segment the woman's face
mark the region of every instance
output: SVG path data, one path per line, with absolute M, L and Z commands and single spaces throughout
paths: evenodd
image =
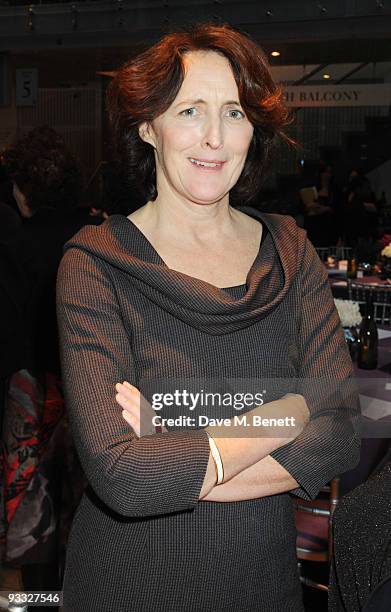
M 217 202 L 228 197 L 228 193 L 237 181 L 242 171 L 253 133 L 253 127 L 246 117 L 239 100 L 238 89 L 228 60 L 216 52 L 191 52 L 184 57 L 186 74 L 178 95 L 166 112 L 153 121 L 151 125 L 145 123 L 141 125 L 139 131 L 141 137 L 155 147 L 158 199 L 175 197 L 199 204 L 208 204 Z

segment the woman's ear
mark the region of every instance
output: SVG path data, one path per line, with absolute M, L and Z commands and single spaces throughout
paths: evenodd
M 153 129 L 150 123 L 146 122 L 144 122 L 139 126 L 138 130 L 140 138 L 145 142 L 149 143 L 151 145 L 155 148 L 156 148 L 156 146 Z

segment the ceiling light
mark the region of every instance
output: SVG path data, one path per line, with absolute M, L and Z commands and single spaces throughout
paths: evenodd
M 330 74 L 325 73 L 324 75 L 323 73 L 323 79 L 329 79 L 331 78 Z
M 271 55 L 274 57 L 278 57 L 280 56 L 280 52 L 276 50 L 275 50 L 271 52 Z

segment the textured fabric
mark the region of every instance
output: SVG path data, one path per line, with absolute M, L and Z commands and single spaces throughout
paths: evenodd
M 329 596 L 329 612 L 359 612 L 365 609 L 377 611 L 391 608 L 377 608 L 373 602 L 376 601 L 375 591 L 379 588 L 378 597 L 382 588 L 389 590 L 385 583 L 391 578 L 391 455 L 382 470 L 342 498 L 335 512 L 333 521 L 334 539 L 334 560 L 331 574 Z
M 310 243 L 291 218 L 241 209 L 259 219 L 269 231 L 248 274 L 245 288 L 220 289 L 167 267 L 142 233 L 127 217 L 113 216 L 99 228 L 85 228 L 68 243 L 58 276 L 58 305 L 64 385 L 76 446 L 90 485 L 75 516 L 67 557 L 64 585 L 65 612 L 152 611 L 229 611 L 302 612 L 302 607 L 295 555 L 295 530 L 290 496 L 286 494 L 232 503 L 198 501 L 209 458 L 209 442 L 204 429 L 172 428 L 167 432 L 137 438 L 123 419 L 115 398 L 115 382 L 127 380 L 141 389 L 151 381 L 212 380 L 223 387 L 235 388 L 238 380 L 246 379 L 256 387 L 266 378 L 279 378 L 282 383 L 268 393 L 268 402 L 288 391 L 305 393 L 313 418 L 301 437 L 272 454 L 300 484 L 295 494 L 308 498 L 315 495 L 329 478 L 354 466 L 358 459 L 358 442 L 350 419 L 357 409 L 357 395 L 335 394 L 308 385 L 307 378 L 326 376 L 342 385 L 352 380 L 352 367 L 323 267 Z M 161 409 L 162 416 L 176 416 L 176 407 Z M 229 418 L 236 412 L 231 405 L 221 409 Z M 202 409 L 210 417 L 216 413 L 212 405 Z
M 53 557 L 57 544 L 55 537 L 56 517 L 54 511 L 58 485 L 53 478 L 49 478 L 53 471 L 56 460 L 56 445 L 59 431 L 63 434 L 61 423 L 64 411 L 60 382 L 53 374 L 45 373 L 39 378 L 34 378 L 27 370 L 22 370 L 11 376 L 7 397 L 6 419 L 3 425 L 1 444 L 3 459 L 2 485 L 4 489 L 4 505 L 1 509 L 4 514 L 4 523 L 6 535 L 5 546 L 2 556 L 4 560 L 22 564 L 37 558 L 42 562 Z

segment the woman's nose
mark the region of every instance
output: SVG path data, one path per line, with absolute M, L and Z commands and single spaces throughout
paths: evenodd
M 211 118 L 206 124 L 205 129 L 203 140 L 203 144 L 213 149 L 220 149 L 223 145 L 223 131 L 221 121 L 218 119 Z

